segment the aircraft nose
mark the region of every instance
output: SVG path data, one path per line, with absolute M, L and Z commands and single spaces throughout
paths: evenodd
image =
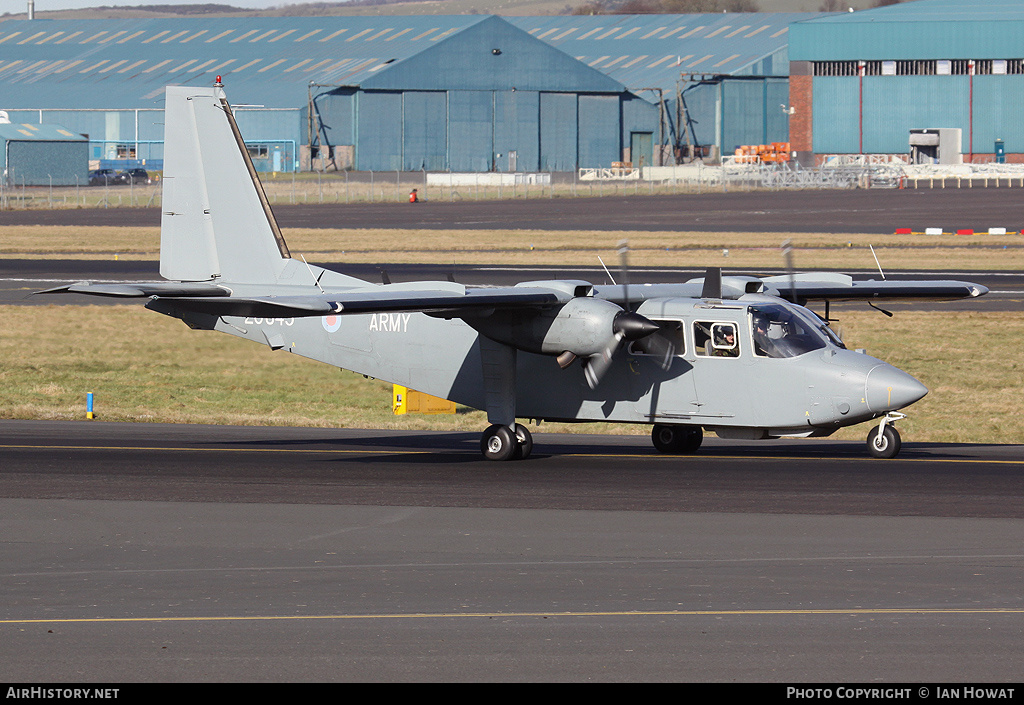
M 881 412 L 900 409 L 910 405 L 924 397 L 928 393 L 928 389 L 920 382 L 910 375 L 890 365 L 884 364 L 876 366 L 869 371 L 865 383 L 865 400 L 868 407 L 872 412 Z

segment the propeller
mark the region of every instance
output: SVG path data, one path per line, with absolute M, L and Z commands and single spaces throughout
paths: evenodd
M 615 316 L 612 323 L 612 334 L 600 352 L 589 357 L 585 366 L 585 375 L 590 388 L 595 388 L 609 368 L 613 360 L 615 354 L 625 341 L 632 341 L 647 337 L 660 330 L 659 326 L 640 314 L 624 310 Z
M 789 279 L 790 295 L 790 299 L 793 303 L 797 303 L 793 261 L 793 248 L 790 240 L 786 239 L 782 244 L 782 252 L 785 265 Z
M 628 241 L 622 240 L 618 247 L 624 303 L 623 310 L 615 315 L 612 321 L 611 335 L 599 353 L 588 356 L 584 367 L 585 377 L 591 389 L 596 388 L 612 364 L 615 355 L 625 342 L 645 339 L 645 349 L 651 354 L 657 357 L 659 365 L 665 370 L 671 363 L 671 359 L 674 353 L 674 346 L 668 338 L 658 334 L 661 329 L 657 324 L 644 316 L 631 310 L 629 295 Z

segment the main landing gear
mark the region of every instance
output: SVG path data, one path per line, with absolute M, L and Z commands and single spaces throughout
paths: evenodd
M 520 424 L 516 424 L 512 427 L 500 424 L 494 424 L 487 428 L 481 436 L 481 451 L 487 459 L 500 461 L 511 460 L 520 460 L 528 458 L 532 451 L 533 443 L 532 436 L 527 428 Z
M 870 456 L 877 458 L 890 459 L 895 457 L 901 449 L 901 436 L 893 424 L 895 421 L 906 417 L 906 415 L 898 412 L 889 412 L 881 421 L 878 427 L 871 430 L 866 438 Z
M 652 440 L 655 447 L 659 452 L 666 454 L 692 454 L 698 450 L 703 440 L 703 432 L 701 426 L 655 424 L 652 429 Z

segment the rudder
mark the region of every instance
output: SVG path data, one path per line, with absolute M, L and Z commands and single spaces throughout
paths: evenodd
M 221 281 L 255 283 L 274 283 L 290 258 L 290 253 L 274 217 L 222 89 L 218 87 L 170 87 L 166 88 L 163 200 L 161 223 L 161 275 L 167 279 L 183 281 Z

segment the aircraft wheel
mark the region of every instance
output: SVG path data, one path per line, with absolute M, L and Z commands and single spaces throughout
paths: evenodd
M 529 430 L 523 424 L 516 424 L 514 433 L 517 447 L 514 455 L 514 459 L 526 459 L 531 455 L 533 444 L 532 436 Z
M 899 453 L 901 446 L 901 436 L 895 427 L 891 425 L 886 425 L 883 430 L 881 438 L 878 437 L 878 428 L 872 428 L 867 437 L 867 443 L 869 451 L 872 457 L 889 459 L 893 458 Z
M 696 452 L 702 443 L 703 437 L 703 432 L 700 426 L 691 426 L 656 424 L 652 430 L 652 440 L 655 447 L 659 452 L 667 454 L 687 454 Z
M 490 460 L 503 461 L 515 458 L 520 447 L 516 437 L 508 426 L 498 424 L 490 426 L 481 436 L 481 450 L 484 456 Z

